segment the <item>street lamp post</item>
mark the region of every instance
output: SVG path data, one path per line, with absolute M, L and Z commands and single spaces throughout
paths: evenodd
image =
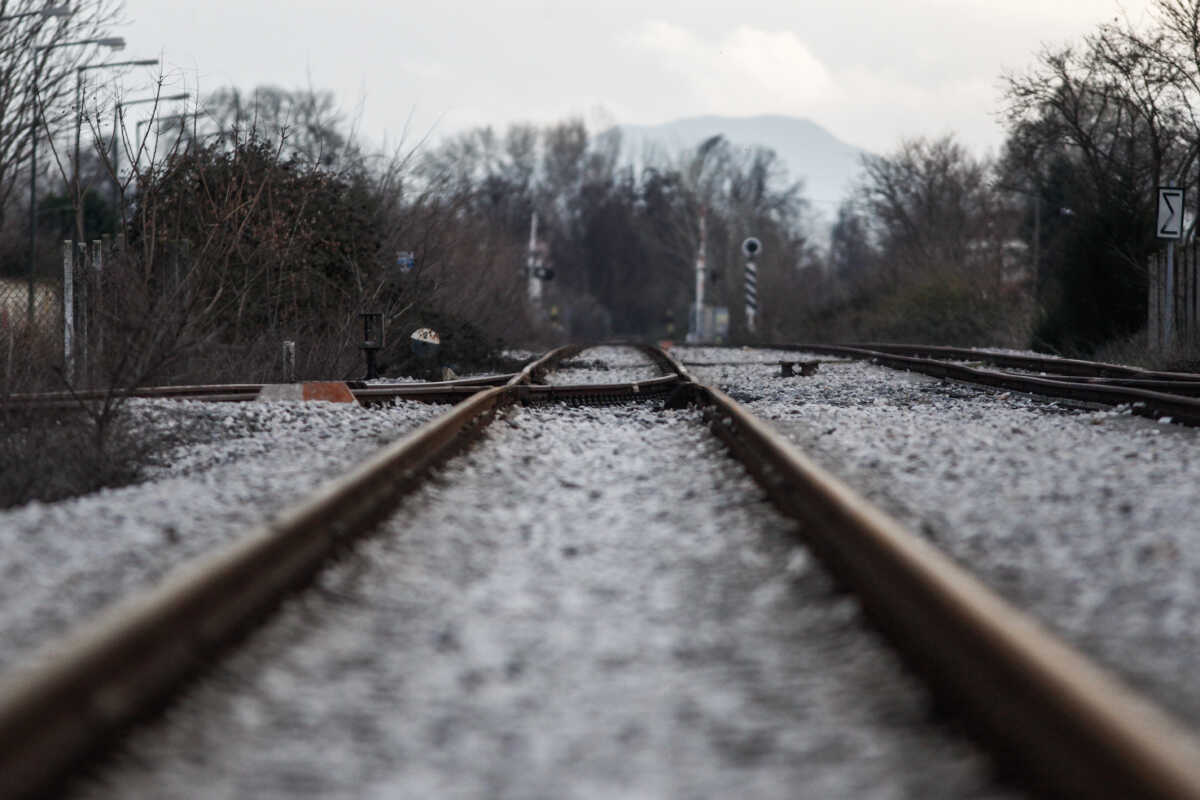
M 31 165 L 29 226 L 30 240 L 30 259 L 28 281 L 27 316 L 31 327 L 34 319 L 37 228 L 37 207 L 36 188 L 37 162 L 36 156 L 37 138 L 37 129 L 40 118 L 39 106 L 35 82 L 34 88 L 30 130 Z M 68 46 L 77 46 L 98 45 L 120 50 L 126 45 L 122 37 L 105 37 L 77 41 L 52 43 L 34 46 L 35 58 L 37 53 Z
M 73 187 L 77 241 L 85 241 L 83 205 L 80 181 L 80 145 L 83 111 L 83 73 L 89 70 L 130 66 L 153 66 L 159 63 L 158 59 L 140 59 L 80 66 L 76 68 L 76 118 L 74 152 Z
M 45 19 L 53 17 L 65 17 L 70 16 L 71 12 L 69 5 L 65 4 L 60 6 L 52 7 L 5 16 L 0 17 L 0 22 L 3 22 L 25 18 L 33 16 L 39 16 Z
M 160 126 L 155 135 L 158 136 L 163 132 L 161 124 L 176 120 L 188 120 L 192 118 L 192 114 L 188 113 L 181 113 L 144 120 L 139 120 L 135 126 L 135 135 L 138 142 L 142 142 L 141 130 L 142 126 L 160 122 Z
M 153 97 L 134 100 L 117 102 L 114 108 L 114 121 L 111 158 L 114 181 L 114 197 L 119 203 L 120 189 L 119 167 L 120 153 L 120 133 L 123 117 L 122 112 L 124 108 L 134 105 L 180 100 L 187 100 L 191 95 L 185 92 L 165 97 Z M 173 116 L 158 119 L 171 119 L 182 115 L 171 115 Z M 137 134 L 135 141 L 140 142 L 142 138 Z M 140 130 L 141 120 L 136 127 Z

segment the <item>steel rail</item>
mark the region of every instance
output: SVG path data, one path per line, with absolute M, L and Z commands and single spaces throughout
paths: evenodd
M 1153 419 L 1169 418 L 1173 421 L 1200 427 L 1200 400 L 1183 395 L 1115 385 L 1060 380 L 975 368 L 949 362 L 904 356 L 846 346 L 816 345 L 796 348 L 812 352 L 851 356 L 879 363 L 889 367 L 917 372 L 931 376 L 1020 392 L 1104 405 L 1127 405 L 1133 413 Z
M 455 403 L 489 387 L 485 385 L 444 385 L 431 383 L 427 384 L 414 384 L 371 386 L 364 388 L 351 388 L 350 392 L 361 405 L 368 406 L 384 404 L 397 400 L 409 400 L 431 403 Z M 66 413 L 83 411 L 103 400 L 73 399 L 46 399 L 0 402 L 0 412 Z M 182 401 L 189 400 L 211 402 L 245 403 L 257 401 L 260 393 L 256 391 L 240 393 L 209 393 L 193 395 L 180 394 L 158 396 L 164 399 Z M 155 396 L 138 394 L 127 396 L 143 398 Z
M 506 385 L 513 382 L 530 383 L 540 380 L 545 373 L 554 370 L 563 361 L 592 345 L 570 345 L 549 352 L 526 366 L 521 372 L 460 378 L 451 381 L 365 384 L 359 381 L 348 382 L 351 392 L 362 405 L 374 405 L 398 399 L 455 403 L 486 387 Z M 250 402 L 256 400 L 264 384 L 227 384 L 144 387 L 116 392 L 91 391 L 14 394 L 0 400 L 0 410 L 27 410 L 72 411 L 87 403 L 102 402 L 113 397 L 162 398 L 219 402 Z M 625 345 L 635 347 L 654 359 L 656 348 L 637 344 Z M 670 372 L 670 365 L 655 361 L 662 368 Z
M 12 394 L 0 400 L 0 404 L 8 407 L 76 404 L 83 402 L 99 402 L 114 397 L 185 399 L 235 402 L 254 400 L 266 384 L 216 384 L 144 387 L 112 392 L 97 391 L 30 393 Z M 429 395 L 444 390 L 446 396 L 461 395 L 460 388 L 482 388 L 507 384 L 515 373 L 458 378 L 450 381 L 387 383 L 368 384 L 358 381 L 347 382 L 353 394 L 369 398 L 386 396 L 401 397 Z
M 564 360 L 587 348 L 587 345 L 567 345 L 550 351 L 527 365 L 510 379 L 506 385 L 510 386 L 536 383 L 540 381 L 546 373 L 554 370 Z
M 676 375 L 627 385 L 537 386 L 523 382 L 571 354 L 572 348 L 559 348 L 530 365 L 506 386 L 483 389 L 396 443 L 383 449 L 345 476 L 325 484 L 298 505 L 229 546 L 177 569 L 156 587 L 119 604 L 59 642 L 50 643 L 30 661 L 34 666 L 0 680 L 0 798 L 21 798 L 41 795 L 56 787 L 75 763 L 110 743 L 112 736 L 156 707 L 191 673 L 197 672 L 291 591 L 307 582 L 333 553 L 370 528 L 396 506 L 401 495 L 420 481 L 429 468 L 462 447 L 471 434 L 485 427 L 502 407 L 525 400 L 573 402 L 590 394 L 602 402 L 655 398 L 680 382 Z
M 351 388 L 351 392 L 361 405 L 368 406 L 384 404 L 399 400 L 409 400 L 433 403 L 456 403 L 489 387 L 485 385 L 452 385 L 440 386 L 432 384 L 424 385 L 371 386 L 364 388 Z
M 666 394 L 674 390 L 681 382 L 678 375 L 667 375 L 661 377 L 626 383 L 559 385 L 522 385 L 518 394 L 519 399 L 524 403 L 575 402 L 623 402 L 636 398 L 648 399 Z
M 763 343 L 754 345 L 754 349 L 767 350 L 798 351 L 822 354 L 843 354 L 847 349 L 862 350 L 919 358 L 988 363 L 998 367 L 1044 373 L 1043 378 L 1055 375 L 1072 378 L 1113 379 L 1119 383 L 1120 378 L 1138 381 L 1166 381 L 1187 384 L 1200 383 L 1200 373 L 1149 370 L 1144 368 L 1067 358 L 1059 358 L 998 353 L 990 350 L 928 345 L 884 343 L 790 343 Z M 702 343 L 693 346 L 714 349 L 744 349 L 745 346 L 713 343 Z M 702 364 L 696 361 L 696 366 L 719 366 L 725 363 Z
M 979 361 L 1002 367 L 1074 377 L 1113 378 L 1128 378 L 1146 380 L 1193 382 L 1200 382 L 1200 374 L 1194 373 L 1150 370 L 1137 367 L 1076 359 L 1042 357 L 1000 353 L 983 350 L 943 346 L 883 343 L 852 343 L 841 346 L 920 358 L 967 361 Z M 826 345 L 796 344 L 785 347 L 808 350 Z
M 500 404 L 512 401 L 510 389 L 492 388 L 479 393 L 372 457 L 344 477 L 328 483 L 290 511 L 227 548 L 173 573 L 158 588 L 119 605 L 66 641 L 49 647 L 35 668 L 0 683 L 0 798 L 31 796 L 53 786 L 64 770 L 164 697 L 184 676 L 203 666 L 210 657 L 274 605 L 287 592 L 308 580 L 334 550 L 374 523 L 397 502 L 398 494 L 424 470 L 456 448 L 464 431 L 488 421 Z
M 1003 754 L 1020 761 L 1022 771 L 1059 796 L 1101 797 L 1200 798 L 1200 749 L 1182 727 L 1053 638 L 935 550 L 815 466 L 792 445 L 720 391 L 695 383 L 679 364 L 662 384 L 686 388 L 703 406 L 715 433 L 744 461 L 783 510 L 802 521 L 805 537 L 836 573 L 859 592 L 865 606 L 902 651 L 934 677 L 933 689 L 961 703 L 964 717 L 980 726 Z M 44 665 L 0 684 L 0 797 L 22 797 L 52 787 L 66 768 L 159 702 L 186 675 L 204 666 L 216 652 L 274 606 L 284 593 L 308 580 L 327 556 L 388 512 L 404 489 L 416 484 L 425 468 L 462 446 L 465 433 L 482 429 L 505 404 L 534 396 L 569 395 L 562 388 L 528 384 L 537 371 L 532 364 L 507 387 L 483 390 L 321 490 L 294 510 L 227 549 L 179 571 L 147 595 L 125 602 L 35 661 Z M 568 354 L 557 350 L 538 361 L 544 370 Z
M 1134 389 L 1140 389 L 1187 397 L 1200 397 L 1200 380 L 1170 380 L 1126 378 L 1087 377 L 1079 376 L 1061 375 L 1049 373 L 1041 373 L 1033 377 L 1066 382 Z
M 718 389 L 694 383 L 695 391 L 714 431 L 747 466 L 784 512 L 802 522 L 802 534 L 832 571 L 858 594 L 870 616 L 929 681 L 932 690 L 965 719 L 1013 770 L 1049 796 L 1091 798 L 1200 798 L 1200 745 L 1185 727 L 1054 637 L 924 540 L 894 521 L 814 463 L 786 439 Z

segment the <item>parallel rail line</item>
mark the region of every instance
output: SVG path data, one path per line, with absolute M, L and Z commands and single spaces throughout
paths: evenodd
M 219 402 L 251 402 L 257 399 L 265 384 L 229 384 L 182 386 L 147 387 L 112 393 L 96 391 L 15 394 L 0 400 L 0 411 L 65 411 L 76 410 L 114 398 L 149 398 Z M 356 381 L 347 382 L 351 392 L 361 405 L 375 405 L 403 399 L 435 403 L 456 403 L 487 387 L 506 385 L 517 373 L 505 374 L 480 376 L 449 381 L 419 383 L 367 384 Z
M 1053 378 L 983 369 L 950 362 L 843 345 L 797 344 L 771 347 L 813 353 L 846 356 L 875 362 L 889 367 L 916 372 L 936 377 L 1019 392 L 1103 405 L 1128 406 L 1133 413 L 1153 419 L 1169 418 L 1173 421 L 1193 426 L 1200 426 L 1200 400 L 1188 395 L 1200 394 L 1193 379 L 1165 382 L 1157 378 L 1153 385 L 1169 389 L 1165 392 L 1141 387 L 1145 384 L 1124 385 L 1106 380 L 1099 382 L 1091 375 L 1092 380 L 1082 381 L 1075 378 Z
M 697 383 L 685 368 L 660 351 L 646 350 L 669 375 L 635 384 L 604 385 L 598 396 L 634 398 L 681 392 L 701 407 L 712 429 L 747 466 L 783 511 L 799 520 L 809 544 L 862 599 L 871 616 L 929 680 L 934 691 L 946 696 L 1002 755 L 1020 764 L 1020 772 L 1052 796 L 1099 797 L 1200 798 L 1200 746 L 1186 729 L 1046 633 L 927 543 L 890 519 L 809 460 L 789 442 L 719 390 Z M 532 381 L 580 348 L 563 348 L 531 364 L 501 387 L 485 388 L 316 493 L 276 521 L 259 528 L 243 540 L 180 571 L 152 591 L 120 605 L 52 650 L 45 667 L 0 683 L 0 796 L 20 797 L 47 790 L 64 771 L 167 696 L 178 683 L 269 610 L 287 592 L 307 581 L 333 551 L 380 520 L 427 469 L 460 448 L 508 403 L 585 395 L 578 387 L 534 387 Z
M 1200 374 L 1184 372 L 1158 371 L 1137 367 L 1085 360 L 1000 353 L 987 350 L 942 346 L 887 343 L 854 343 L 846 345 L 855 348 L 924 358 L 965 361 L 979 361 L 999 367 L 1085 378 L 1102 378 L 1155 380 L 1193 382 L 1200 381 Z

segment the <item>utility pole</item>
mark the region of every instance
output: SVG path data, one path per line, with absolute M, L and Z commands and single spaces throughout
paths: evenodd
M 527 256 L 528 299 L 533 307 L 540 307 L 542 295 L 542 284 L 540 279 L 537 275 L 538 264 L 537 245 L 537 233 L 538 217 L 535 210 L 531 216 L 530 233 Z
M 704 317 L 704 300 L 706 265 L 706 209 L 702 208 L 699 217 L 699 241 L 695 270 L 695 305 L 693 310 L 691 331 L 688 336 L 689 341 L 696 342 L 703 341 L 705 332 Z
M 1034 194 L 1034 225 L 1033 248 L 1033 294 L 1035 305 L 1039 302 L 1040 296 L 1039 290 L 1040 282 L 1040 250 L 1041 228 L 1041 202 L 1040 191 Z

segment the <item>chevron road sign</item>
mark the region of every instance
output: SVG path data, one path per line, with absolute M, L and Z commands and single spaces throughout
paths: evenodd
M 1158 192 L 1158 210 L 1156 228 L 1156 236 L 1161 239 L 1182 239 L 1184 230 L 1184 188 L 1159 187 Z

